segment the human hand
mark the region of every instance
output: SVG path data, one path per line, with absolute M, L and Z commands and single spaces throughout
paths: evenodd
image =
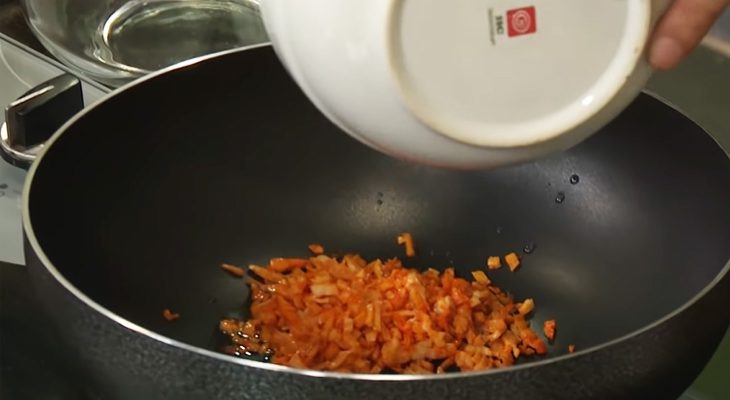
M 681 62 L 699 43 L 723 11 L 730 4 L 730 0 L 674 0 L 665 14 L 658 23 L 651 41 L 649 53 L 649 59 L 652 66 L 660 70 L 669 70 Z

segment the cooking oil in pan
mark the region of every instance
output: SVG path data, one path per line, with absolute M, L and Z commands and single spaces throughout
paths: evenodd
M 526 254 L 530 254 L 534 252 L 537 247 L 536 243 L 532 242 L 530 242 L 523 247 L 523 252 Z

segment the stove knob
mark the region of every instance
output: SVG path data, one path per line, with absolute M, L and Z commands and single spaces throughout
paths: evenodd
M 21 168 L 27 169 L 43 146 L 56 130 L 84 107 L 82 89 L 80 80 L 71 74 L 64 74 L 53 78 L 33 88 L 6 107 L 5 112 L 5 121 L 0 132 L 0 155 L 8 162 Z

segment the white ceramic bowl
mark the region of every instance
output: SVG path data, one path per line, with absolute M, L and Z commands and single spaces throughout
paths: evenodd
M 652 72 L 645 58 L 645 48 L 656 21 L 669 0 L 532 0 L 524 3 L 511 0 L 305 0 L 267 0 L 260 3 L 267 32 L 280 59 L 311 101 L 334 123 L 360 141 L 383 152 L 412 161 L 453 168 L 488 168 L 530 160 L 575 145 L 602 127 L 628 105 L 641 90 Z

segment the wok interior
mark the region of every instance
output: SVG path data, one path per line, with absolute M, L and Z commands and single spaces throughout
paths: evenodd
M 457 172 L 412 165 L 384 156 L 350 139 L 323 118 L 293 84 L 268 47 L 230 55 L 228 62 L 208 62 L 153 80 L 114 97 L 75 123 L 53 144 L 37 168 L 30 193 L 30 222 L 47 257 L 71 284 L 109 310 L 144 327 L 192 345 L 213 349 L 219 318 L 241 313 L 248 293 L 245 284 L 218 269 L 222 261 L 243 266 L 278 256 L 307 256 L 307 243 L 322 243 L 329 252 L 357 252 L 367 258 L 403 256 L 394 238 L 404 230 L 413 233 L 419 253 L 406 266 L 442 268 L 453 265 L 462 276 L 485 265 L 485 257 L 518 250 L 523 258 L 523 267 L 513 274 L 505 268 L 489 274 L 493 281 L 519 298 L 533 297 L 537 306 L 532 325 L 539 329 L 546 318 L 558 320 L 558 335 L 548 354 L 564 354 L 569 343 L 583 349 L 617 338 L 653 322 L 690 300 L 716 277 L 730 257 L 730 169 L 727 156 L 700 128 L 651 97 L 644 95 L 602 132 L 567 152 L 534 163 L 486 172 Z M 165 307 L 182 314 L 173 324 L 160 316 Z M 534 242 L 536 251 L 523 255 L 522 247 Z M 555 202 L 559 192 L 565 193 L 563 203 Z M 581 178 L 576 185 L 569 181 L 573 174 Z

